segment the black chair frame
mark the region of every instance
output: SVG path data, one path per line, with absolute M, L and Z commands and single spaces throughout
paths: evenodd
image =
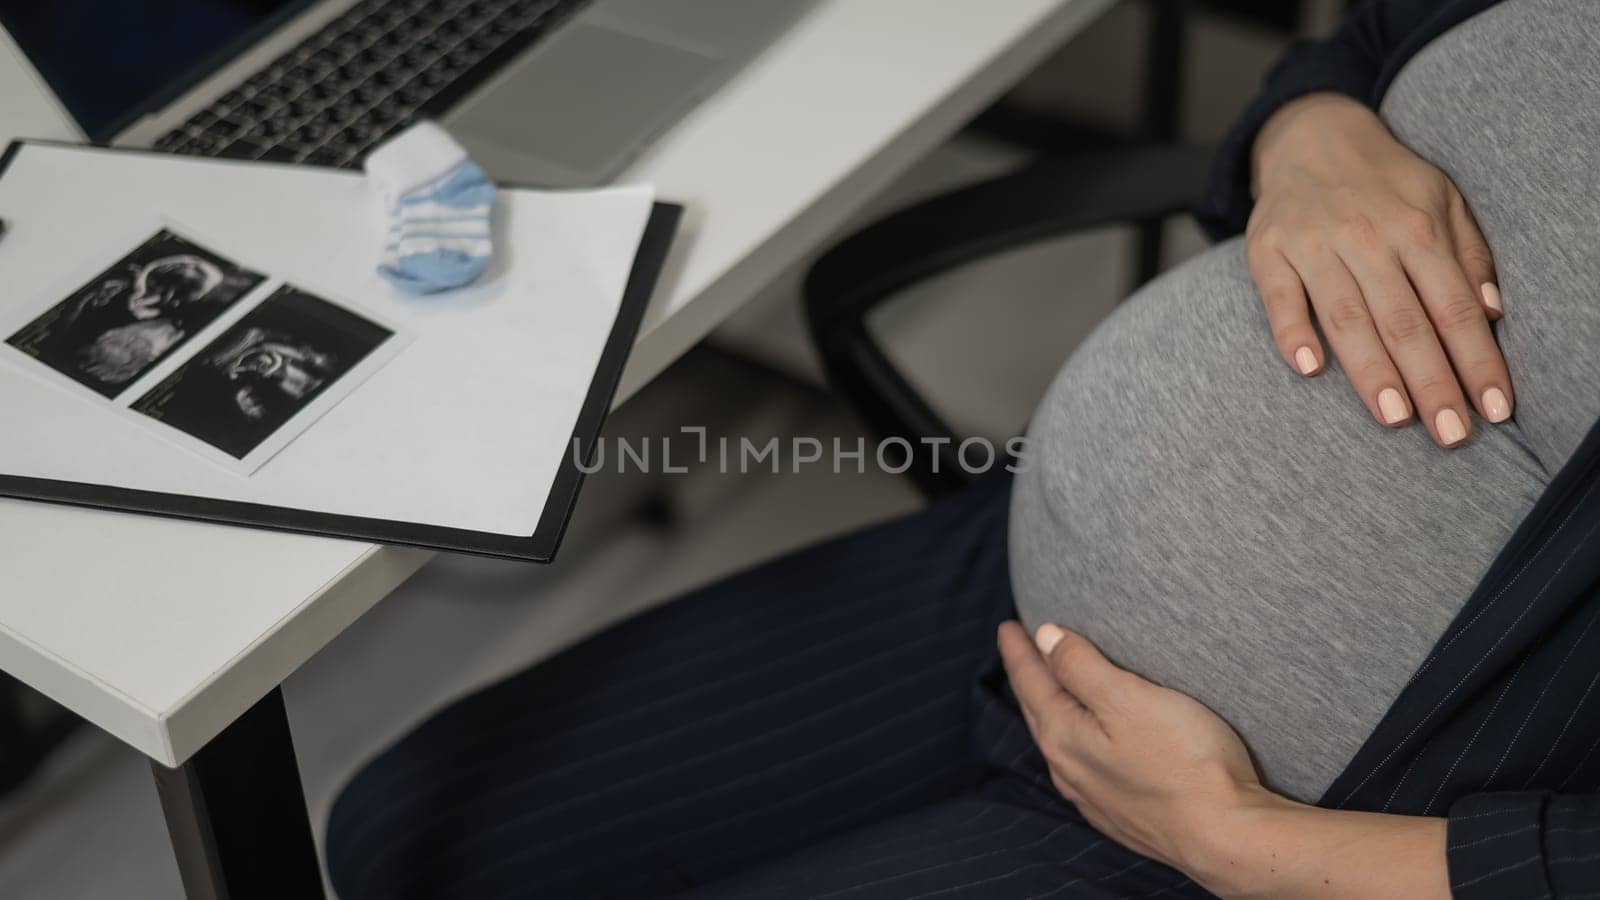
M 1042 239 L 1113 224 L 1149 222 L 1192 208 L 1199 198 L 1211 156 L 1208 147 L 1144 146 L 1035 162 L 1012 173 L 985 180 L 921 202 L 876 221 L 831 248 L 811 268 L 804 282 L 804 300 L 811 335 L 830 385 L 854 407 L 880 441 L 904 440 L 885 444 L 885 463 L 905 470 L 923 492 L 933 497 L 959 490 L 970 481 L 958 458 L 960 439 L 892 362 L 869 328 L 868 314 L 904 288 L 988 255 Z

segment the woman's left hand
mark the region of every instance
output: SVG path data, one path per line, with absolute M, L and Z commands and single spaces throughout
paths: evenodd
M 1050 624 L 1039 628 L 1037 649 L 1019 624 L 1007 621 L 999 630 L 1000 651 L 1029 728 L 1047 761 L 1053 783 L 1095 829 L 1128 848 L 1181 871 L 1216 895 L 1241 898 L 1448 898 L 1444 819 L 1325 809 L 1296 802 L 1263 787 L 1241 738 L 1217 715 L 1187 695 L 1154 684 L 1109 662 L 1086 638 Z
M 1227 814 L 1265 793 L 1242 740 L 1220 717 L 1192 698 L 1150 682 L 1109 662 L 1088 639 L 1050 624 L 1039 629 L 1037 650 L 1019 623 L 1007 622 L 1000 629 L 999 644 L 1004 664 L 1030 730 L 1048 764 L 1054 785 L 1097 830 L 1129 848 L 1186 872 L 1200 849 L 1192 839 L 1227 818 Z

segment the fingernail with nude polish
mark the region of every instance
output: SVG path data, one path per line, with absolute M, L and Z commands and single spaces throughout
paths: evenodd
M 1403 398 L 1399 391 L 1393 388 L 1385 388 L 1378 396 L 1378 402 L 1381 414 L 1386 424 L 1393 425 L 1403 422 L 1409 417 L 1409 411 Z
M 1300 373 L 1308 376 L 1314 374 L 1318 368 L 1318 363 L 1314 352 L 1308 347 L 1303 346 L 1296 350 L 1294 357 Z
M 1053 624 L 1045 624 L 1038 629 L 1035 637 L 1037 646 L 1043 654 L 1048 655 L 1064 636 L 1063 631 L 1057 626 Z
M 1482 394 L 1482 402 L 1486 417 L 1490 422 L 1499 423 L 1506 421 L 1511 415 L 1511 409 L 1508 399 L 1502 390 L 1497 387 L 1490 387 Z
M 1454 445 L 1465 439 L 1466 433 L 1464 424 L 1460 416 L 1455 410 L 1447 408 L 1437 413 L 1435 421 L 1436 429 L 1441 441 L 1447 445 Z
M 1491 282 L 1485 282 L 1481 287 L 1482 296 L 1486 306 L 1498 314 L 1503 312 L 1503 300 L 1500 292 L 1497 286 Z

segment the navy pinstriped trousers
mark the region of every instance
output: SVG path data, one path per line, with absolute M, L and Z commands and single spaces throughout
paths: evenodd
M 993 647 L 996 625 L 1012 614 L 1005 537 L 1009 480 L 995 479 L 910 517 L 821 545 L 736 576 L 616 628 L 445 710 L 369 765 L 339 798 L 330 821 L 327 865 L 342 900 L 421 898 L 837 898 L 851 900 L 990 898 L 1177 897 L 1201 893 L 1179 874 L 1102 839 L 1055 793 L 1008 690 Z

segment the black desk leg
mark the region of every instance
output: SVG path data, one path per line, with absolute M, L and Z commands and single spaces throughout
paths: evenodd
M 170 769 L 157 763 L 151 765 L 188 900 L 320 900 L 325 894 L 281 691 L 275 688 L 180 768 Z

